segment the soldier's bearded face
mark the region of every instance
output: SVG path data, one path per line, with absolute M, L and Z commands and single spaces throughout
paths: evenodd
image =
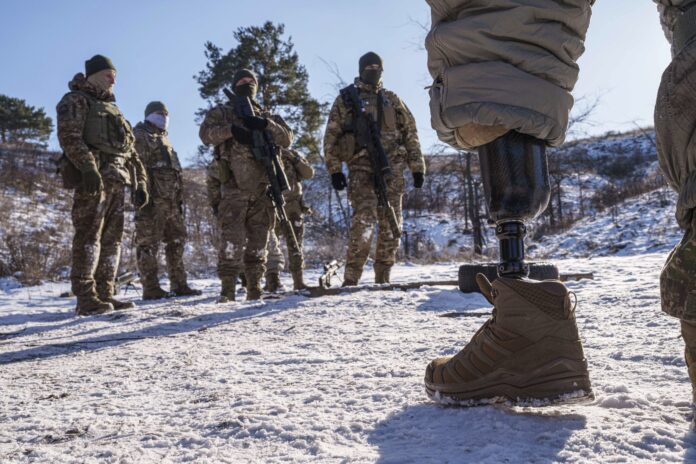
M 87 80 L 92 84 L 101 90 L 111 92 L 116 82 L 116 71 L 111 69 L 107 69 L 98 72 L 90 76 Z

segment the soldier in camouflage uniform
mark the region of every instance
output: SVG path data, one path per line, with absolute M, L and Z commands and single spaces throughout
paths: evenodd
M 358 147 L 352 129 L 355 116 L 350 105 L 339 96 L 332 106 L 324 138 L 324 149 L 327 168 L 331 176 L 333 186 L 337 191 L 348 187 L 348 195 L 353 210 L 344 279 L 344 285 L 357 285 L 369 253 L 374 224 L 378 223 L 377 249 L 375 255 L 375 283 L 389 283 L 390 271 L 394 263 L 400 239 L 393 236 L 386 216 L 378 211 L 371 164 L 367 150 Z M 387 182 L 389 200 L 395 211 L 397 218 L 401 224 L 401 205 L 404 188 L 403 174 L 407 166 L 412 173 L 415 188 L 421 188 L 424 182 L 425 166 L 419 143 L 414 119 L 410 111 L 397 95 L 382 88 L 382 59 L 376 54 L 370 51 L 359 59 L 359 76 L 353 84 L 357 89 L 366 111 L 374 116 L 376 121 L 381 121 L 381 139 L 388 156 L 393 175 Z M 343 161 L 347 164 L 349 172 L 349 183 L 341 170 Z
M 148 173 L 150 200 L 147 205 L 138 211 L 135 216 L 136 234 L 136 250 L 138 266 L 143 287 L 143 300 L 164 298 L 171 295 L 179 296 L 200 295 L 201 291 L 192 289 L 188 285 L 183 260 L 184 245 L 186 237 L 186 227 L 184 221 L 182 171 L 179 159 L 167 137 L 168 111 L 163 102 L 153 101 L 148 104 L 145 110 L 145 120 L 137 124 L 134 129 L 136 150 Z M 165 253 L 171 293 L 166 292 L 159 286 L 158 261 L 158 247 L 163 240 L 166 244 Z
M 259 115 L 242 117 L 235 101 L 219 104 L 208 111 L 200 128 L 200 137 L 204 144 L 215 146 L 215 155 L 218 161 L 221 192 L 218 214 L 221 230 L 218 269 L 222 287 L 220 302 L 235 300 L 236 279 L 243 270 L 247 280 L 247 300 L 261 299 L 260 281 L 265 271 L 266 249 L 269 232 L 274 226 L 275 213 L 272 202 L 267 193 L 269 182 L 262 164 L 254 158 L 251 148 L 253 143 L 252 130 L 265 130 L 269 132 L 278 146 L 287 148 L 291 145 L 293 133 L 281 117 L 262 110 L 254 99 L 258 84 L 255 74 L 248 70 L 239 70 L 234 77 L 234 92 L 241 97 L 250 97 Z
M 70 92 L 63 97 L 57 106 L 58 138 L 70 167 L 79 171 L 80 182 L 75 189 L 72 212 L 72 217 L 75 233 L 73 241 L 71 278 L 72 290 L 77 298 L 77 315 L 99 314 L 115 309 L 128 309 L 133 304 L 113 299 L 124 223 L 125 186 L 130 184 L 135 191 L 134 198 L 137 207 L 142 207 L 148 200 L 146 173 L 134 150 L 132 128 L 116 105 L 112 89 L 115 82 L 116 71 L 111 60 L 98 54 L 85 63 L 86 72 L 77 74 L 69 84 Z
M 682 239 L 669 256 L 660 276 L 662 310 L 681 320 L 681 331 L 685 344 L 685 358 L 692 387 L 692 401 L 696 406 L 696 213 L 696 147 L 693 136 L 696 126 L 696 0 L 656 0 L 665 34 L 671 45 L 673 60 L 664 72 L 658 93 L 655 111 L 655 126 L 659 160 L 661 168 L 670 185 L 678 194 L 676 209 L 676 219 L 685 232 Z M 696 413 L 692 424 L 696 427 Z
M 286 214 L 295 234 L 300 249 L 298 255 L 288 248 L 290 270 L 293 280 L 294 291 L 306 288 L 303 278 L 304 260 L 302 250 L 304 231 L 304 215 L 311 211 L 303 202 L 302 193 L 302 181 L 311 179 L 314 175 L 314 170 L 304 157 L 296 150 L 281 150 L 284 168 L 291 189 L 284 193 Z M 272 292 L 278 291 L 281 287 L 279 273 L 284 266 L 284 257 L 281 251 L 279 238 L 283 235 L 279 222 L 270 236 L 268 247 L 268 259 L 265 290 Z

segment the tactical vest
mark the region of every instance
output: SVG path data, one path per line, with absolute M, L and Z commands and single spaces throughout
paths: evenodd
M 157 151 L 160 155 L 158 160 L 153 165 L 147 167 L 156 169 L 167 168 L 180 172 L 182 171 L 181 165 L 176 152 L 167 137 L 162 134 L 158 134 L 150 133 L 155 137 L 157 144 Z
M 83 139 L 88 146 L 101 153 L 116 155 L 128 153 L 133 150 L 134 137 L 130 123 L 125 118 L 114 102 L 100 100 L 85 92 L 77 91 L 77 93 L 87 98 L 89 105 L 89 111 L 85 123 L 83 133 Z
M 368 92 L 362 92 L 353 83 L 340 91 L 340 93 L 345 106 L 350 109 L 351 115 L 353 118 L 353 105 L 350 99 L 349 92 L 357 91 L 359 97 L 366 112 L 372 115 L 383 133 L 397 132 L 396 111 L 392 102 L 386 95 L 383 89 L 380 88 L 376 93 Z M 353 121 L 351 121 L 348 128 L 350 132 L 353 125 Z

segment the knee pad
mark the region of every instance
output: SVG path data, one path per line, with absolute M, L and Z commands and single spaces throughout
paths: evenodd
M 511 220 L 525 221 L 536 218 L 546 207 L 550 198 L 550 186 L 545 141 L 512 130 L 501 137 L 479 148 L 479 153 L 482 181 L 491 219 L 496 222 Z

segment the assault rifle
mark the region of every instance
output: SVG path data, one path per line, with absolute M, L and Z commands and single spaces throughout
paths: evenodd
M 370 160 L 374 178 L 374 186 L 377 197 L 378 208 L 386 215 L 393 237 L 400 238 L 402 234 L 395 211 L 388 198 L 386 180 L 393 175 L 388 158 L 381 141 L 381 130 L 380 126 L 371 114 L 366 111 L 355 86 L 351 85 L 340 91 L 344 101 L 352 107 L 354 115 L 354 130 L 356 142 L 360 148 L 366 149 Z M 383 95 L 378 92 L 379 107 L 381 112 Z
M 115 285 L 114 294 L 119 294 L 121 289 L 121 288 L 125 288 L 124 294 L 130 288 L 135 288 L 134 283 L 139 277 L 138 273 L 131 271 L 126 271 L 116 277 L 115 281 Z M 64 298 L 73 297 L 74 295 L 72 291 L 61 293 L 59 297 Z
M 273 140 L 272 134 L 267 130 L 251 130 L 253 141 L 251 149 L 255 159 L 263 164 L 270 184 L 267 192 L 272 201 L 281 225 L 282 230 L 286 238 L 289 252 L 295 255 L 302 254 L 293 228 L 285 211 L 285 200 L 282 193 L 291 189 L 282 164 L 279 151 Z M 239 97 L 227 89 L 223 90 L 238 110 L 241 117 L 256 116 L 254 107 L 249 97 Z

